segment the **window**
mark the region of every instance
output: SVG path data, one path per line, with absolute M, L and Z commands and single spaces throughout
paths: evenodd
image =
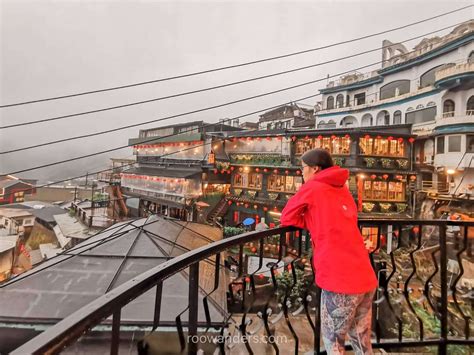
M 402 115 L 401 111 L 397 110 L 399 111 L 395 111 L 393 117 L 393 124 L 401 124 L 401 115 Z
M 341 121 L 340 125 L 345 127 L 352 126 L 357 126 L 358 124 L 357 119 L 353 116 L 345 116 Z
M 415 111 L 408 112 L 406 113 L 405 122 L 409 124 L 423 123 L 424 122 L 434 121 L 436 116 L 436 107 L 431 107 L 427 108 Z
M 468 57 L 468 63 L 473 63 L 474 61 L 474 51 L 471 51 Z
M 454 101 L 447 99 L 449 100 L 445 100 L 443 106 L 443 117 L 453 117 L 455 112 L 455 105 Z
M 336 128 L 336 124 L 335 121 L 331 120 L 330 119 L 327 123 L 327 126 L 325 127 L 330 128 Z
M 30 219 L 27 219 L 23 220 L 23 225 L 27 226 L 25 225 L 30 225 L 32 224 L 32 220 Z
M 359 140 L 360 153 L 363 155 L 374 155 L 385 156 L 404 157 L 404 140 L 393 139 L 389 139 L 384 137 L 377 138 L 367 137 L 368 138 L 362 137 Z
M 365 180 L 363 187 L 362 198 L 365 200 L 405 201 L 405 183 L 398 181 L 389 181 Z
M 371 114 L 365 114 L 362 116 L 361 125 L 361 126 L 365 127 L 370 126 L 372 126 L 373 120 L 373 118 Z
M 448 152 L 461 152 L 461 136 L 459 135 L 455 136 L 449 136 L 448 139 Z
M 474 153 L 474 135 L 467 135 L 466 138 L 466 152 L 469 153 Z
M 262 174 L 252 173 L 238 173 L 234 175 L 234 187 L 253 188 L 260 189 L 262 186 Z
M 268 177 L 268 191 L 281 192 L 294 193 L 301 187 L 302 183 L 302 177 L 293 176 L 279 175 L 275 175 L 273 174 Z
M 467 103 L 466 108 L 466 115 L 474 115 L 474 96 L 472 96 L 468 99 Z
M 340 95 L 337 95 L 336 100 L 336 108 L 339 108 L 344 106 L 344 96 L 342 94 L 338 94 Z
M 296 154 L 301 155 L 308 150 L 317 148 L 324 149 L 328 150 L 331 154 L 340 155 L 350 155 L 350 145 L 351 141 L 350 138 L 342 137 L 337 137 L 333 138 L 329 137 L 320 137 L 322 138 L 317 138 L 301 139 L 297 141 L 296 146 Z
M 383 125 L 389 125 L 390 123 L 390 114 L 385 109 L 377 114 L 377 120 L 376 125 L 380 126 Z
M 394 97 L 405 94 L 409 92 L 410 92 L 410 80 L 398 80 L 385 85 L 380 90 L 380 99 L 382 100 Z
M 327 99 L 327 103 L 326 108 L 329 109 L 334 109 L 334 98 L 333 96 L 329 96 Z
M 439 70 L 441 70 L 454 65 L 455 64 L 449 63 L 451 64 L 445 64 L 437 66 L 429 70 L 423 74 L 421 75 L 420 80 L 420 86 L 419 84 L 420 89 L 423 88 L 433 85 L 435 81 L 435 73 Z
M 365 100 L 366 96 L 365 91 L 364 93 L 360 93 L 355 95 L 354 96 L 355 105 L 361 105 L 365 104 Z
M 443 136 L 439 137 L 437 137 L 436 142 L 436 153 L 439 154 L 444 154 L 445 152 L 445 137 Z
M 318 123 L 317 127 L 320 128 L 321 128 L 325 127 L 326 123 L 325 121 L 322 121 L 318 122 Z

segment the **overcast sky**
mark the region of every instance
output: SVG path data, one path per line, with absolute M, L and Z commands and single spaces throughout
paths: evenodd
M 150 80 L 254 60 L 321 46 L 385 30 L 468 5 L 469 1 L 230 1 L 46 1 L 0 0 L 0 104 L 7 104 Z M 250 66 L 122 90 L 50 102 L 0 109 L 0 122 L 4 125 L 81 112 L 193 90 L 312 64 L 381 46 L 383 40 L 400 41 L 473 18 L 473 8 L 405 29 L 368 39 L 298 56 Z M 380 51 L 295 73 L 204 93 L 43 124 L 0 130 L 0 151 L 146 121 L 215 105 L 321 78 L 381 60 Z M 127 144 L 129 138 L 138 137 L 138 129 L 192 120 L 217 121 L 221 118 L 241 115 L 317 93 L 327 82 L 323 82 L 198 114 L 94 137 L 6 155 L 0 155 L 1 174 Z M 17 175 L 46 180 L 69 177 L 105 168 L 109 157 L 131 157 L 129 148 L 95 157 Z M 409 50 L 421 40 L 406 43 Z M 318 97 L 305 102 L 314 106 Z M 257 121 L 258 114 L 244 120 Z

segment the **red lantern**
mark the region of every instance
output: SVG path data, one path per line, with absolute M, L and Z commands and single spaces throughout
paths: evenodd
M 232 171 L 234 171 L 235 167 L 233 166 L 231 166 L 230 169 Z
M 215 169 L 213 170 L 215 175 L 216 174 L 218 173 L 218 169 Z
M 376 179 L 376 174 L 375 176 L 374 174 L 370 176 L 372 180 L 373 179 Z
M 413 181 L 417 180 L 416 179 L 416 177 L 417 176 L 414 175 L 410 176 L 410 180 Z
M 267 168 L 263 168 L 265 169 L 263 170 L 265 173 L 269 171 L 268 170 Z
M 224 168 L 222 171 L 221 169 L 221 173 L 224 174 L 225 172 Z
M 405 140 L 404 139 L 400 137 L 400 138 L 397 139 L 398 142 L 401 143 Z
M 232 201 L 228 201 L 228 204 L 229 206 L 232 205 Z
M 401 180 L 404 178 L 400 175 L 397 175 L 396 178 L 397 180 Z
M 237 142 L 237 137 L 235 137 L 231 140 L 234 142 Z
M 247 208 L 249 207 L 249 204 L 247 203 L 245 203 L 244 207 Z
M 261 141 L 263 139 L 261 137 L 257 137 L 256 139 L 257 141 Z
M 289 174 L 289 171 L 287 170 L 285 170 L 285 174 Z
M 331 135 L 331 140 L 335 140 L 337 137 L 335 135 Z
M 371 137 L 371 136 L 367 134 L 367 135 L 364 136 L 365 139 L 370 139 Z
M 391 137 L 390 135 L 387 139 L 388 141 L 392 141 L 393 139 L 392 135 Z
M 257 172 L 261 171 L 260 170 L 258 167 L 254 170 Z
M 258 275 L 259 279 L 263 279 L 265 276 L 262 274 L 260 274 Z
M 277 139 L 281 141 L 282 141 L 283 137 L 282 136 L 278 136 Z
M 263 209 L 265 212 L 268 211 L 268 207 L 264 206 L 266 207 L 263 207 Z
M 250 277 L 246 277 L 245 280 L 246 283 L 249 283 L 250 281 Z M 257 248 L 253 248 L 252 249 L 252 250 L 254 253 L 253 249 L 254 249 L 255 249 L 256 252 L 256 249 Z
M 375 137 L 377 138 L 375 139 L 379 139 L 383 138 L 379 135 Z
M 276 174 L 278 174 L 278 169 L 274 169 L 273 173 L 274 172 Z
M 309 136 L 307 134 L 304 139 L 307 140 L 309 139 Z
M 420 233 L 419 232 L 419 227 L 415 227 L 417 226 L 413 227 L 412 231 L 416 234 Z
M 266 140 L 271 141 L 273 139 L 270 137 L 266 137 Z
M 252 141 L 253 140 L 252 137 L 248 137 L 247 140 L 248 141 Z
M 300 175 L 301 173 L 300 169 L 299 171 L 298 169 L 296 172 L 297 175 Z
M 385 174 L 381 176 L 384 178 L 382 179 L 387 180 L 389 176 L 386 174 Z
M 349 133 L 348 135 L 347 133 L 344 137 L 347 139 L 351 138 L 350 137 Z
M 322 139 L 324 137 L 322 135 L 318 135 L 317 137 L 318 139 Z
M 415 140 L 415 138 L 411 137 L 407 140 L 411 143 L 413 143 Z
M 296 139 L 296 136 L 292 136 L 291 139 L 293 141 L 297 140 Z
M 258 205 L 254 204 L 256 205 L 253 205 L 253 208 L 256 209 L 258 208 Z

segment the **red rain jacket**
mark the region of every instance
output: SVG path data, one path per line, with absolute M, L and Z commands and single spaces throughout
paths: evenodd
M 345 184 L 349 176 L 348 170 L 335 166 L 321 171 L 306 183 L 302 185 L 298 192 L 289 200 L 282 212 L 281 225 L 286 226 L 296 226 L 310 231 L 313 250 L 313 261 L 316 277 L 316 284 L 321 288 L 328 291 L 347 294 L 354 294 L 363 293 L 373 290 L 377 285 L 377 281 L 358 227 L 357 218 L 357 208 L 353 198 Z

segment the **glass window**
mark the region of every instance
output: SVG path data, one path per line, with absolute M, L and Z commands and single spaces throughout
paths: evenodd
M 466 107 L 466 114 L 469 115 L 474 115 L 474 96 L 472 96 L 468 99 Z
M 415 111 L 407 112 L 406 114 L 406 118 L 405 120 L 407 124 L 413 124 L 426 122 L 430 121 L 434 121 L 436 116 L 436 107 L 431 107 L 427 108 Z
M 455 112 L 455 104 L 453 100 L 445 100 L 443 106 L 443 117 L 453 117 Z
M 294 193 L 301 187 L 302 183 L 302 177 L 293 176 L 279 175 L 271 174 L 268 179 L 268 191 L 285 192 L 290 193 Z
M 355 105 L 360 105 L 365 104 L 365 100 L 366 96 L 365 91 L 364 93 L 360 93 L 355 95 L 354 96 Z
M 467 135 L 466 146 L 466 151 L 469 153 L 474 153 L 474 135 Z
M 436 71 L 444 69 L 450 66 L 455 65 L 453 64 L 444 64 L 439 66 L 438 66 L 431 69 L 424 73 L 420 78 L 420 88 L 422 88 L 433 85 L 435 81 L 435 75 Z
M 380 98 L 381 100 L 390 98 L 405 94 L 409 92 L 410 90 L 410 80 L 398 80 L 385 85 L 380 90 Z
M 436 142 L 436 153 L 439 154 L 444 154 L 445 152 L 445 137 L 443 136 L 441 137 L 437 137 Z
M 340 95 L 337 95 L 336 100 L 336 108 L 339 108 L 344 106 L 344 96 L 342 94 L 338 94 Z
M 449 136 L 448 139 L 448 151 L 451 152 L 461 152 L 461 136 L 459 135 L 457 136 Z
M 325 108 L 329 109 L 333 109 L 334 107 L 334 98 L 333 96 L 329 96 L 327 99 L 327 107 Z
M 248 176 L 248 187 L 251 188 L 261 188 L 262 186 L 262 174 L 253 173 L 249 173 Z
M 367 138 L 363 137 L 359 139 L 359 143 L 360 151 L 362 155 L 372 155 L 389 156 L 404 157 L 404 147 L 405 149 L 404 141 L 400 141 L 394 138 L 390 140 L 387 138 Z
M 398 201 L 405 201 L 405 183 L 398 181 L 392 181 L 388 182 L 384 181 L 366 180 L 363 186 L 363 194 L 362 198 L 365 200 L 375 200 Z
M 401 111 L 397 110 L 399 111 L 395 111 L 393 117 L 393 124 L 401 124 L 401 118 L 402 114 Z

